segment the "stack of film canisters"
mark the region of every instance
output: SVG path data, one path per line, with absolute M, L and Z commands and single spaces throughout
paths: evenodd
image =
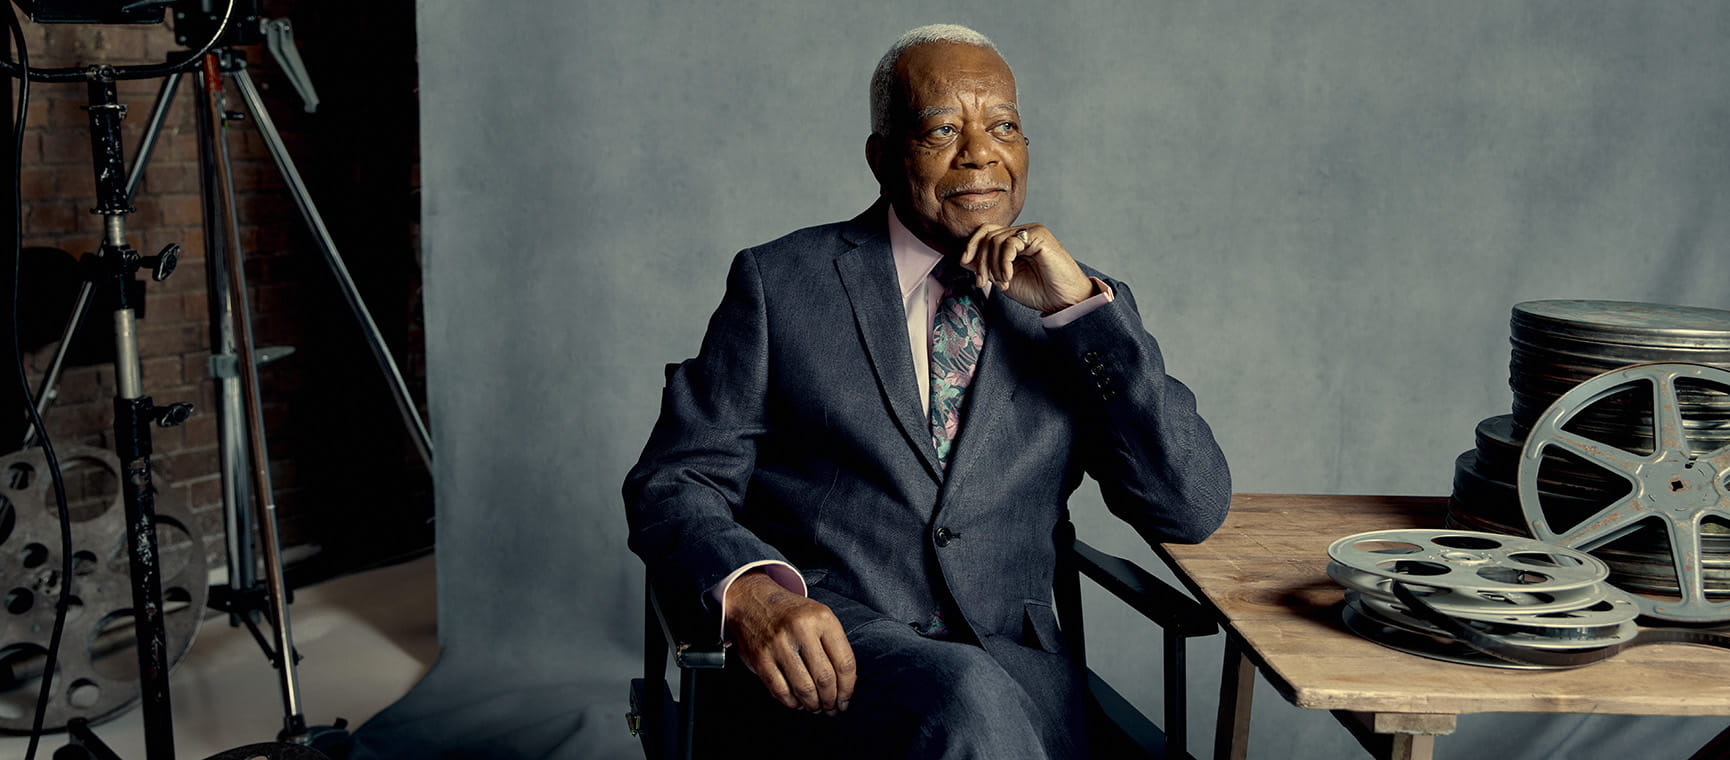
M 1517 303 L 1511 316 L 1510 386 L 1513 392 L 1512 414 L 1483 419 L 1476 428 L 1476 448 L 1457 457 L 1447 525 L 1456 528 L 1530 536 L 1519 502 L 1518 475 L 1521 452 L 1531 427 L 1558 398 L 1579 384 L 1605 372 L 1640 363 L 1692 363 L 1730 370 L 1730 311 L 1670 305 L 1594 300 L 1546 300 Z M 1623 478 L 1566 454 L 1547 452 L 1537 480 L 1544 513 L 1550 525 L 1573 525 L 1627 494 L 1629 487 Z M 1661 529 L 1644 526 L 1591 552 L 1611 566 L 1611 582 L 1628 591 L 1676 595 L 1678 589 L 1667 540 Z M 1650 390 L 1640 383 L 1582 409 L 1567 426 L 1568 431 L 1631 451 L 1650 452 L 1653 446 Z M 1677 383 L 1685 430 L 1695 454 L 1711 451 L 1730 443 L 1730 394 L 1713 385 Z M 1730 527 L 1707 521 L 1702 530 L 1703 572 L 1708 597 L 1730 598 Z

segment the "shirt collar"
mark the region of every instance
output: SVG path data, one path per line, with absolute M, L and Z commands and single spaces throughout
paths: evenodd
M 901 296 L 904 301 L 929 275 L 942 258 L 940 254 L 918 239 L 899 219 L 893 207 L 886 204 L 889 235 L 894 263 L 896 268 Z

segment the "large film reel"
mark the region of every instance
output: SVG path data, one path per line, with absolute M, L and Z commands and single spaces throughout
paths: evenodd
M 64 473 L 72 522 L 73 556 L 72 596 L 44 725 L 57 730 L 76 717 L 96 723 L 119 714 L 139 699 L 137 668 L 125 520 L 118 457 L 112 452 L 83 445 L 56 449 Z M 40 448 L 0 456 L 0 732 L 29 733 L 63 577 L 60 532 L 51 477 Z M 189 512 L 159 491 L 156 498 L 157 534 L 169 663 L 178 663 L 189 650 L 202 619 L 208 591 L 206 556 L 198 525 Z
M 1522 451 L 1518 476 L 1520 508 L 1534 536 L 1542 540 L 1589 551 L 1658 525 L 1667 543 L 1679 593 L 1677 597 L 1636 596 L 1641 612 L 1654 618 L 1693 623 L 1730 621 L 1730 598 L 1718 601 L 1708 598 L 1701 535 L 1708 519 L 1730 523 L 1730 445 L 1721 445 L 1718 437 L 1700 435 L 1697 431 L 1718 431 L 1724 426 L 1716 407 L 1689 412 L 1683 396 L 1730 392 L 1730 371 L 1695 364 L 1643 364 L 1603 373 L 1562 394 L 1534 423 Z M 1629 493 L 1581 519 L 1560 519 L 1540 492 L 1540 468 L 1545 455 L 1558 450 L 1628 482 Z M 1595 406 L 1612 400 L 1627 403 L 1644 387 L 1644 434 L 1613 443 L 1594 436 L 1595 427 L 1571 424 L 1590 417 Z

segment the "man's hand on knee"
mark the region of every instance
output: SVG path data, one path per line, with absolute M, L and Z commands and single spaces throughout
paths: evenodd
M 854 655 L 837 618 L 826 605 L 787 591 L 761 571 L 751 571 L 735 580 L 726 592 L 726 627 L 747 668 L 757 675 L 773 697 L 788 707 L 833 715 L 847 708 L 855 686 L 856 666 Z

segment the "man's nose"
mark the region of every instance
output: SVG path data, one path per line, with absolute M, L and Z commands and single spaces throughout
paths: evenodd
M 1001 157 L 1000 146 L 994 138 L 983 129 L 963 129 L 956 162 L 961 166 L 968 168 L 984 168 L 998 163 Z

